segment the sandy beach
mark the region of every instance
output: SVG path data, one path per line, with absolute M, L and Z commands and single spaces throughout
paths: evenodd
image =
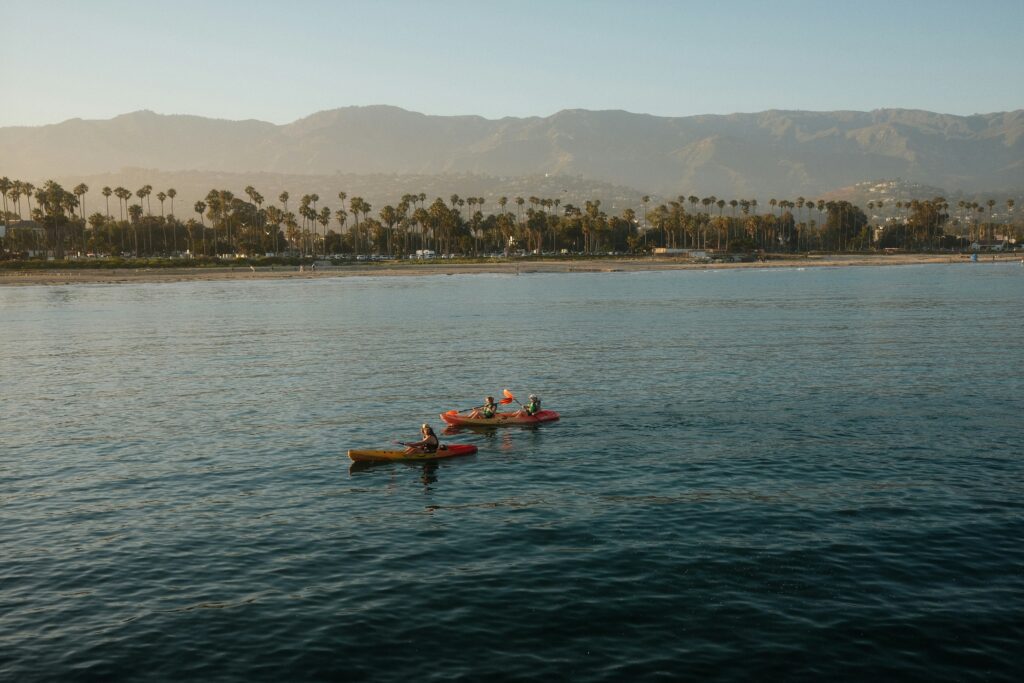
M 863 255 L 817 255 L 774 258 L 761 262 L 721 263 L 696 263 L 668 257 L 633 257 L 547 261 L 498 261 L 487 263 L 447 263 L 443 261 L 346 265 L 318 268 L 314 271 L 308 267 L 284 266 L 250 268 L 246 266 L 210 268 L 59 270 L 0 270 L 0 286 L 143 283 L 195 281 L 353 277 L 364 276 L 397 276 L 479 274 L 579 273 L 756 268 L 848 267 L 855 266 L 910 265 L 934 263 L 962 263 L 970 260 L 970 255 L 954 254 L 937 255 L 931 254 L 867 254 Z M 1007 261 L 1022 261 L 1021 254 L 979 255 L 980 262 Z

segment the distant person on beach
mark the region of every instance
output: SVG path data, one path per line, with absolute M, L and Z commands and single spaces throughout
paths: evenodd
M 528 402 L 524 405 L 518 414 L 521 416 L 533 416 L 541 410 L 541 401 L 539 397 L 531 394 L 528 398 Z
M 432 453 L 436 452 L 439 446 L 439 440 L 432 428 L 428 424 L 424 423 L 421 427 L 421 434 L 423 438 L 419 442 L 405 443 L 406 449 L 404 454 L 409 455 L 420 453 Z
M 471 418 L 480 418 L 491 419 L 496 415 L 498 407 L 493 397 L 487 395 L 484 405 L 479 408 L 473 410 L 470 415 Z

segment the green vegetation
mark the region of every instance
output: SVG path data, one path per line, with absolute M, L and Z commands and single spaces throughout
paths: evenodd
M 210 190 L 203 200 L 195 202 L 185 221 L 175 215 L 175 189 L 154 192 L 148 183 L 133 192 L 123 187 L 101 189 L 102 211 L 86 212 L 89 187 L 81 183 L 70 192 L 51 179 L 38 189 L 32 183 L 0 178 L 5 233 L 0 244 L 0 258 L 17 267 L 74 256 L 76 267 L 164 267 L 169 265 L 294 264 L 320 259 L 361 260 L 372 256 L 403 257 L 419 250 L 477 258 L 492 254 L 645 253 L 658 247 L 738 252 L 864 251 L 887 248 L 922 251 L 953 248 L 992 239 L 1020 238 L 1021 226 L 1013 221 L 1014 201 L 1007 200 L 1004 220 L 994 221 L 995 199 L 982 204 L 959 202 L 954 213 L 942 197 L 887 206 L 868 201 L 868 213 L 847 201 L 770 199 L 768 213 L 760 212 L 757 200 L 688 196 L 650 206 L 651 196 L 642 197 L 642 215 L 631 207 L 609 216 L 596 198 L 577 206 L 541 197 L 499 197 L 489 205 L 485 197 L 438 197 L 428 204 L 426 193 L 408 194 L 376 210 L 362 198 L 339 191 L 334 209 L 314 193 L 300 196 L 296 207 L 288 191 L 269 203 L 252 185 L 244 188 L 244 199 L 225 189 Z M 157 198 L 159 215 L 153 213 L 151 197 Z

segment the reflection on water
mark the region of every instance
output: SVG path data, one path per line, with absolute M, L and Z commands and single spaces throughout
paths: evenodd
M 421 468 L 421 473 L 420 480 L 425 486 L 429 490 L 431 484 L 436 483 L 438 479 L 437 475 L 438 469 L 437 463 L 424 463 Z
M 550 424 L 540 423 L 538 424 L 518 424 L 506 425 L 499 427 L 468 425 L 455 426 L 450 424 L 441 434 L 448 436 L 455 436 L 461 434 L 473 434 L 481 437 L 487 448 L 508 452 L 515 450 L 514 431 L 520 431 L 535 432 L 542 429 L 552 429 L 557 423 Z M 485 448 L 482 444 L 481 449 Z
M 355 477 L 361 474 L 374 473 L 392 477 L 401 472 L 407 472 L 411 470 L 417 472 L 419 481 L 424 485 L 425 490 L 429 491 L 432 484 L 437 483 L 440 466 L 438 461 L 416 462 L 405 462 L 397 461 L 393 462 L 379 461 L 354 461 L 349 464 L 349 477 Z

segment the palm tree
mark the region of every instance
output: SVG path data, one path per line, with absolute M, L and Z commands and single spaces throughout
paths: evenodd
M 144 185 L 143 187 L 136 191 L 136 195 L 140 200 L 140 206 L 142 201 L 147 198 L 150 190 L 146 189 L 149 187 Z M 138 244 L 136 241 L 136 257 L 140 256 L 139 255 L 139 251 Z M 136 229 L 136 240 L 137 238 L 137 226 L 138 220 L 135 221 Z
M 200 200 L 195 202 L 193 209 L 200 217 L 202 229 L 203 254 L 206 255 L 206 233 L 204 216 L 207 206 L 207 204 Z
M 316 229 L 315 225 L 317 220 L 316 204 L 320 197 L 314 193 L 309 195 L 312 206 L 311 219 L 311 223 L 313 227 L 313 231 L 312 254 L 315 259 L 316 257 Z
M 339 227 L 339 235 L 343 234 L 347 218 L 348 213 L 344 207 L 343 207 L 335 211 L 335 219 L 337 220 Z
M 21 180 L 15 180 L 11 182 L 11 187 L 8 193 L 9 198 L 15 206 L 18 217 L 18 221 L 22 218 L 20 201 L 21 201 Z
M 292 249 L 298 243 L 301 237 L 295 215 L 293 212 L 288 211 L 284 213 L 284 218 L 283 223 L 285 230 L 284 234 L 287 242 L 292 245 Z
M 4 212 L 2 217 L 4 225 L 8 223 L 8 215 L 7 194 L 13 186 L 12 180 L 5 176 L 0 179 L 0 196 L 3 200 L 3 210 Z
M 128 209 L 128 213 L 131 220 L 136 223 L 141 219 L 143 213 L 143 209 L 141 205 L 137 204 L 132 204 Z M 136 250 L 138 253 L 138 243 L 136 240 Z
M 222 224 L 225 228 L 227 248 L 233 250 L 233 246 L 230 229 L 231 227 L 230 213 L 231 203 L 234 198 L 233 193 L 227 190 L 218 190 L 216 195 L 218 206 L 218 213 Z M 214 226 L 214 234 L 216 237 L 216 226 Z
M 360 252 L 359 238 L 360 240 L 359 229 L 359 214 L 364 212 L 364 200 L 360 197 L 356 196 L 351 199 L 349 203 L 349 212 L 353 215 L 355 223 L 352 230 L 353 244 L 353 249 L 357 256 Z
M 164 217 L 164 203 L 167 198 L 167 194 L 162 191 L 156 195 L 160 204 L 161 215 L 161 219 L 163 223 L 164 231 L 164 252 L 166 252 L 168 244 L 167 233 L 168 226 Z
M 263 234 L 261 222 L 261 218 L 263 214 L 262 209 L 262 205 L 264 197 L 250 185 L 244 189 L 245 194 L 249 197 L 254 209 L 253 213 L 254 217 L 254 224 L 251 232 L 255 235 L 254 244 L 257 240 L 262 243 L 262 238 L 259 236 Z
M 644 217 L 644 243 L 646 247 L 648 224 L 648 204 L 650 201 L 650 195 L 644 195 L 640 198 L 643 205 Z
M 345 204 L 348 197 L 347 193 L 344 191 L 339 191 L 337 195 L 340 203 L 340 214 L 336 214 L 336 218 L 339 222 L 339 235 L 342 231 L 347 220 L 347 214 Z M 342 219 L 340 215 L 344 215 L 346 216 Z
M 27 198 L 29 213 L 29 218 L 32 219 L 32 208 L 31 201 L 36 188 L 31 182 L 23 182 L 21 185 L 22 194 Z
M 109 198 L 113 192 L 109 186 L 105 186 L 100 193 L 105 197 L 106 203 L 106 210 L 107 218 L 110 219 L 109 204 Z
M 331 209 L 327 206 L 322 207 L 318 217 L 318 222 L 323 226 L 324 234 L 324 245 L 323 256 L 326 257 L 326 245 L 327 227 L 331 219 Z
M 300 199 L 300 205 L 298 211 L 299 216 L 302 218 L 300 248 L 300 257 L 306 256 L 306 248 L 309 240 L 308 237 L 307 223 L 309 219 L 311 196 L 305 193 Z
M 59 260 L 64 259 L 63 238 L 62 228 L 67 219 L 67 214 L 74 215 L 79 199 L 74 195 L 65 191 L 56 181 L 50 180 L 35 193 L 39 210 L 51 223 L 54 230 L 54 257 Z
M 254 208 L 254 216 L 256 213 L 255 209 L 257 204 L 256 199 L 258 194 L 254 187 L 251 185 L 247 185 L 243 191 L 249 198 L 250 202 Z M 258 226 L 253 226 L 254 230 Z
M 87 251 L 85 231 L 86 220 L 85 217 L 85 209 L 84 196 L 89 190 L 88 186 L 83 183 L 79 183 L 73 190 L 74 195 L 78 198 L 78 204 L 82 225 L 82 251 L 83 255 Z
M 127 202 L 132 193 L 125 188 L 118 186 L 113 192 L 118 198 L 119 214 L 120 222 L 119 230 L 121 246 L 121 253 L 123 254 L 125 250 L 125 243 L 124 239 L 125 235 L 124 219 L 124 215 L 127 208 Z
M 723 223 L 722 222 L 722 212 L 727 202 L 723 199 L 718 199 L 715 203 L 719 210 L 719 224 Z M 720 230 L 716 230 L 716 249 L 721 249 L 721 238 L 722 234 Z
M 994 239 L 993 209 L 996 203 L 995 199 L 990 199 L 985 203 L 988 207 L 988 239 L 990 240 Z
M 89 190 L 88 185 L 81 183 L 73 189 L 74 196 L 78 197 L 80 216 L 84 222 L 85 219 L 84 210 L 85 212 L 84 196 Z
M 18 215 L 18 219 L 21 220 L 20 203 L 21 192 L 20 187 L 22 182 L 18 180 L 9 181 L 9 186 L 4 197 L 5 203 L 7 199 L 10 199 Z
M 265 214 L 266 218 L 266 225 L 272 226 L 273 230 L 273 252 L 275 256 L 279 253 L 279 236 L 281 225 L 284 219 L 284 212 L 275 206 L 271 205 L 267 209 Z
M 387 227 L 387 247 L 386 252 L 389 256 L 391 253 L 391 233 L 395 224 L 398 220 L 398 213 L 394 207 L 390 205 L 386 205 L 380 210 L 379 215 L 380 220 Z
M 175 188 L 169 188 L 166 192 L 166 196 L 171 200 L 171 204 L 170 213 L 173 217 L 174 213 L 174 198 L 176 197 L 177 193 Z

